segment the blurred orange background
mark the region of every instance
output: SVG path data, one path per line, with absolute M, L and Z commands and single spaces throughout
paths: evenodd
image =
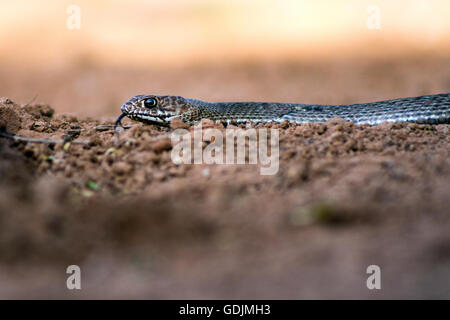
M 133 95 L 141 93 L 167 93 L 212 100 L 262 100 L 325 103 L 344 103 L 449 90 L 450 24 L 450 2 L 445 0 L 399 0 L 395 1 L 355 0 L 304 0 L 155 0 L 151 1 L 121 0 L 78 1 L 44 0 L 20 0 L 0 3 L 0 94 L 24 104 L 37 96 L 36 101 L 50 103 L 58 111 L 94 116 L 114 116 L 123 101 Z M 70 29 L 67 25 L 73 14 L 69 9 L 72 4 L 80 8 L 80 29 Z M 372 6 L 379 8 L 380 28 L 370 29 L 367 24 L 373 15 Z M 404 77 L 412 77 L 399 87 Z M 420 68 L 412 73 L 407 72 L 414 67 Z

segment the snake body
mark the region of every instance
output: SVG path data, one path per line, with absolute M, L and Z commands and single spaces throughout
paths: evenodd
M 175 117 L 189 124 L 194 124 L 204 118 L 210 119 L 219 122 L 223 121 L 228 122 L 280 122 L 287 121 L 299 123 L 312 122 L 325 122 L 337 117 L 358 124 L 369 124 L 374 125 L 384 122 L 411 122 L 427 124 L 450 124 L 450 92 L 441 94 L 428 95 L 357 104 L 341 105 L 327 105 L 257 102 L 209 102 L 177 96 L 157 95 L 139 95 L 130 99 L 121 106 L 122 115 L 118 118 L 117 123 L 125 116 L 137 121 L 164 126 L 168 126 Z

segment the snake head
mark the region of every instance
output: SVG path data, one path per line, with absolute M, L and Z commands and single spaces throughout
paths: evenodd
M 185 117 L 194 109 L 191 105 L 188 99 L 178 96 L 148 95 L 137 95 L 125 102 L 121 107 L 122 114 L 116 122 L 120 125 L 120 120 L 125 116 L 129 117 L 130 119 L 150 124 L 154 124 L 160 126 L 169 126 L 172 119 L 179 117 L 184 121 L 189 120 Z

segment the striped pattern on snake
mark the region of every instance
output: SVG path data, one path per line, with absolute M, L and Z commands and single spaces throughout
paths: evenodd
M 316 122 L 325 122 L 336 117 L 359 124 L 369 124 L 374 125 L 384 122 L 411 122 L 429 124 L 450 124 L 450 93 L 439 94 L 405 98 L 357 104 L 343 105 L 324 105 L 262 102 L 209 102 L 177 96 L 161 95 L 136 95 L 123 104 L 121 108 L 122 113 L 115 123 L 120 125 L 121 119 L 125 116 L 137 121 L 162 126 L 169 126 L 172 119 L 178 118 L 189 124 L 194 124 L 205 118 L 220 122 L 264 122 L 282 122 L 286 120 L 297 123 Z

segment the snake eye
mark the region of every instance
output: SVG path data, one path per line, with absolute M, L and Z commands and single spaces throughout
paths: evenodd
M 144 101 L 143 103 L 146 108 L 151 108 L 156 106 L 157 104 L 157 103 L 156 99 L 153 98 L 149 98 L 145 100 Z

